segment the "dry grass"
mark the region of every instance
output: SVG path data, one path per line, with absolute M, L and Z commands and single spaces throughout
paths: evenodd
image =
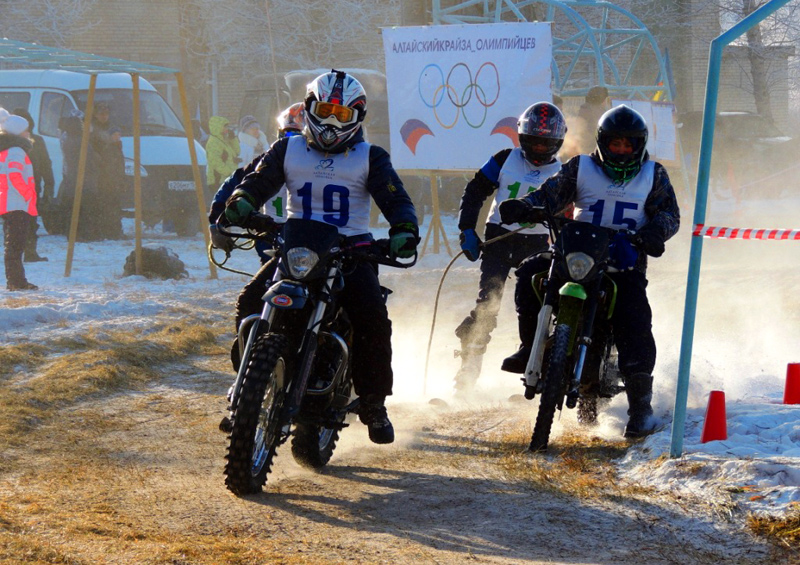
M 225 350 L 216 344 L 217 336 L 205 326 L 188 322 L 176 322 L 156 327 L 144 336 L 134 331 L 96 332 L 82 336 L 58 339 L 45 344 L 27 344 L 3 348 L 0 352 L 0 367 L 4 368 L 0 377 L 0 441 L 10 446 L 24 442 L 24 433 L 51 417 L 58 410 L 90 395 L 116 391 L 126 387 L 136 387 L 159 376 L 159 368 L 197 354 L 221 354 Z
M 764 537 L 777 544 L 793 549 L 798 552 L 798 557 L 800 557 L 800 510 L 796 510 L 787 517 L 781 518 L 763 516 L 749 515 L 747 521 L 749 528 L 756 534 Z
M 528 429 L 518 429 L 501 435 L 499 442 L 503 454 L 499 461 L 506 474 L 510 478 L 527 482 L 541 489 L 558 492 L 583 499 L 600 498 L 612 498 L 644 491 L 640 488 L 622 487 L 618 480 L 614 461 L 624 455 L 628 446 L 624 441 L 611 441 L 572 432 L 566 432 L 551 442 L 546 455 L 521 452 L 520 446 L 529 443 L 530 433 Z

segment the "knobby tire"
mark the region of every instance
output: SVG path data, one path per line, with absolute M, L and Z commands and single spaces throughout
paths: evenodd
M 285 396 L 285 391 L 277 387 L 276 375 L 286 367 L 284 359 L 286 344 L 285 337 L 275 334 L 265 334 L 258 337 L 253 345 L 243 378 L 237 403 L 233 412 L 233 422 L 224 472 L 227 488 L 236 495 L 258 494 L 265 483 L 280 441 L 280 432 L 285 422 L 281 421 Z
M 555 327 L 549 361 L 543 390 L 540 397 L 539 408 L 529 449 L 534 452 L 541 452 L 546 450 L 556 409 L 561 404 L 566 390 L 566 377 L 568 373 L 568 353 L 571 329 L 568 325 L 560 324 Z

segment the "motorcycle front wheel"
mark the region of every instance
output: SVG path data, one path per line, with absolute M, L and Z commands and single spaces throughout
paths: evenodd
M 233 494 L 242 495 L 258 493 L 264 485 L 277 449 L 281 442 L 281 432 L 285 422 L 281 421 L 286 392 L 279 384 L 287 382 L 285 357 L 286 351 L 286 338 L 276 334 L 266 334 L 258 337 L 253 345 L 244 373 L 239 396 L 233 411 L 232 425 L 224 473 L 226 486 Z
M 531 452 L 542 452 L 546 450 L 556 409 L 562 402 L 566 389 L 565 383 L 568 372 L 568 353 L 571 329 L 568 325 L 560 324 L 555 327 L 543 391 L 540 397 L 539 408 L 529 448 Z

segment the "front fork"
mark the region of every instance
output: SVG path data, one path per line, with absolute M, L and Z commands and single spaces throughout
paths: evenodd
M 524 374 L 525 390 L 525 398 L 531 399 L 539 392 L 543 381 L 542 366 L 546 341 L 552 333 L 554 303 L 558 301 L 559 309 L 556 324 L 567 324 L 572 330 L 573 336 L 568 354 L 575 358 L 574 369 L 567 388 L 566 403 L 569 408 L 574 408 L 579 397 L 579 389 L 588 349 L 592 342 L 591 338 L 594 318 L 597 307 L 597 301 L 591 297 L 595 296 L 597 289 L 591 288 L 588 293 L 580 283 L 568 282 L 558 288 L 556 296 L 554 288 L 548 289 L 537 319 L 537 328 L 534 338 L 531 355 L 528 360 Z M 580 327 L 580 335 L 576 334 Z

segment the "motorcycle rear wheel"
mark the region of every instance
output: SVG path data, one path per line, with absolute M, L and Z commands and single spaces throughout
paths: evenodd
M 285 357 L 286 349 L 286 338 L 276 334 L 266 334 L 258 337 L 253 345 L 243 378 L 239 396 L 233 411 L 233 420 L 224 474 L 227 488 L 236 495 L 246 495 L 260 492 L 265 483 L 278 447 L 281 442 L 282 418 L 285 390 L 279 387 L 278 382 L 287 382 Z
M 538 413 L 528 451 L 537 452 L 546 451 L 556 408 L 561 404 L 566 390 L 566 380 L 568 364 L 568 351 L 571 329 L 568 325 L 560 324 L 555 328 L 547 371 L 543 390 L 540 399 Z
M 292 442 L 292 454 L 296 462 L 305 467 L 316 469 L 322 468 L 330 461 L 339 438 L 339 430 L 306 423 L 297 423 Z M 346 415 L 342 414 L 341 418 L 340 423 L 344 420 Z

